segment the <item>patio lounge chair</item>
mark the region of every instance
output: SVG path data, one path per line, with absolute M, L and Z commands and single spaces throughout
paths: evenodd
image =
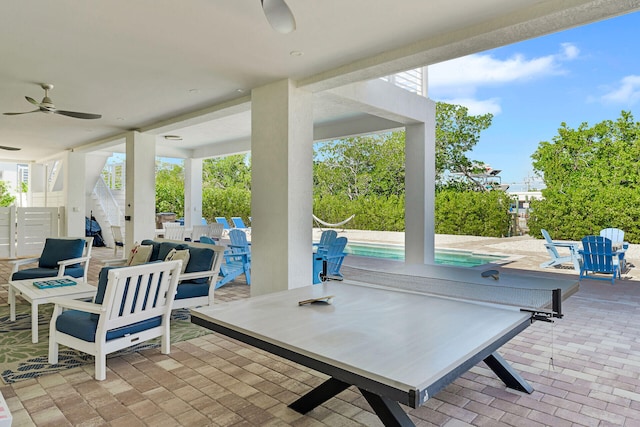
M 251 227 L 247 227 L 243 221 L 244 220 L 240 217 L 231 217 L 233 223 L 235 228 L 241 230 L 242 230 L 249 234 L 251 233 Z
M 539 264 L 541 268 L 554 267 L 558 267 L 565 263 L 572 262 L 576 271 L 580 271 L 580 263 L 579 244 L 572 242 L 553 241 L 546 229 L 541 229 L 541 232 L 546 241 L 545 246 L 551 258 L 551 260 Z M 567 255 L 560 255 L 558 251 L 559 247 L 564 250 L 568 248 L 569 254 Z
M 584 277 L 601 280 L 610 280 L 614 285 L 616 277 L 621 278 L 620 265 L 621 257 L 623 253 L 613 250 L 611 240 L 601 236 L 587 236 L 582 239 L 583 249 L 578 250 L 582 257 L 582 266 L 580 272 L 580 280 Z M 588 274 L 612 274 L 611 278 L 607 277 L 601 277 Z
M 101 272 L 97 291 L 93 302 L 61 298 L 54 299 L 55 305 L 50 324 L 48 362 L 57 365 L 59 344 L 76 349 L 95 356 L 95 380 L 104 380 L 106 376 L 106 355 L 157 337 L 161 337 L 161 350 L 164 355 L 170 353 L 170 316 L 182 262 L 177 260 L 122 268 L 105 267 Z
M 223 225 L 223 236 L 229 232 L 232 228 L 225 217 L 215 217 L 216 222 Z

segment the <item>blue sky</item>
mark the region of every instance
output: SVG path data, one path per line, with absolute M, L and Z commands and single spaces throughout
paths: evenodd
M 541 141 L 551 141 L 563 121 L 573 129 L 585 121 L 591 126 L 604 120 L 616 120 L 622 110 L 633 112 L 636 121 L 640 121 L 636 108 L 640 101 L 640 59 L 638 44 L 640 37 L 640 13 L 635 13 L 442 63 L 429 67 L 429 98 L 466 106 L 471 114 L 493 113 L 494 117 L 491 127 L 482 133 L 480 140 L 469 157 L 489 164 L 495 169 L 500 169 L 503 183 L 523 182 L 525 178 L 533 173 L 530 157 Z

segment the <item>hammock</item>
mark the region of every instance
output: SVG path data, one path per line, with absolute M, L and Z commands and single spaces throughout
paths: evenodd
M 335 228 L 340 227 L 345 224 L 351 220 L 355 217 L 355 214 L 352 215 L 346 219 L 338 223 L 329 223 L 321 220 L 317 217 L 314 215 L 312 215 L 314 220 L 318 223 L 319 226 L 323 226 L 331 228 Z

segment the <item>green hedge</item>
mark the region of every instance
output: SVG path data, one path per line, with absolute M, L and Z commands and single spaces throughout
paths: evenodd
M 508 235 L 510 220 L 509 208 L 511 199 L 505 192 L 499 191 L 477 192 L 470 191 L 462 192 L 450 190 L 442 190 L 437 193 L 435 211 L 435 231 L 439 234 L 470 235 L 475 236 L 502 237 Z

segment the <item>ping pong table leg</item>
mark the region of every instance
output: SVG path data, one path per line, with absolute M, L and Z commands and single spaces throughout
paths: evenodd
M 301 414 L 305 414 L 326 401 L 343 391 L 347 389 L 351 385 L 334 378 L 331 378 L 310 391 L 289 405 L 288 406 Z
M 512 368 L 504 358 L 496 352 L 494 352 L 485 358 L 484 361 L 493 372 L 510 388 L 531 394 L 533 391 L 533 387 Z
M 360 388 L 362 394 L 383 423 L 385 427 L 415 427 L 415 425 L 401 407 L 399 403 L 391 400 L 385 397 L 380 396 Z

